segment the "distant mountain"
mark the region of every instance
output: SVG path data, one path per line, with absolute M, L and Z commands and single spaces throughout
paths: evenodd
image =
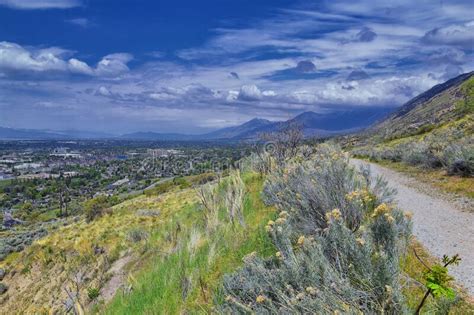
M 68 130 L 61 131 L 47 130 L 21 129 L 0 127 L 0 140 L 53 140 L 76 139 L 104 139 L 113 138 L 114 136 L 110 134 L 105 133 L 88 131 Z
M 52 132 L 36 130 L 25 129 L 21 129 L 7 128 L 0 127 L 0 140 L 54 140 L 67 139 L 68 137 L 64 135 Z
M 136 140 L 145 140 L 168 141 L 187 141 L 210 140 L 218 140 L 239 139 L 243 134 L 252 133 L 261 128 L 273 124 L 271 121 L 263 119 L 256 118 L 237 126 L 227 127 L 209 133 L 198 135 L 190 135 L 171 133 L 140 132 L 133 133 L 120 136 L 121 139 Z
M 69 138 L 76 139 L 110 139 L 116 137 L 113 135 L 108 133 L 91 131 L 73 130 L 63 130 L 59 131 L 50 131 L 57 134 L 63 135 Z
M 306 136 L 327 136 L 337 134 L 352 132 L 368 126 L 385 116 L 392 110 L 388 108 L 373 108 L 351 109 L 321 114 L 322 113 L 305 112 L 287 121 L 273 122 L 265 119 L 255 118 L 240 125 L 220 129 L 209 133 L 197 135 L 190 135 L 174 133 L 139 132 L 132 133 L 116 136 L 104 133 L 79 131 L 72 130 L 63 131 L 26 130 L 20 129 L 0 128 L 0 139 L 21 140 L 29 139 L 34 140 L 91 139 L 110 139 L 133 140 L 156 141 L 201 141 L 230 140 L 235 141 L 256 139 L 260 133 L 274 132 L 286 127 L 291 124 L 296 124 L 302 127 Z
M 265 119 L 255 118 L 245 123 L 237 126 L 224 128 L 213 132 L 202 135 L 200 138 L 205 139 L 231 139 L 240 138 L 245 135 L 252 134 L 269 126 L 273 126 L 275 123 Z
M 441 84 L 435 86 L 406 103 L 382 121 L 371 128 L 369 132 L 384 138 L 397 138 L 422 132 L 442 125 L 455 120 L 463 118 L 464 114 L 456 109 L 456 104 L 466 97 L 466 89 L 464 88 L 469 81 L 472 86 L 474 78 L 474 70 L 473 72 L 462 74 Z
M 382 119 L 392 112 L 394 108 L 380 107 L 372 107 L 368 108 L 359 108 L 343 110 L 330 113 L 320 114 L 312 112 L 305 112 L 290 120 L 289 123 L 296 123 L 303 126 L 303 128 L 307 134 L 311 134 L 315 131 L 326 131 L 329 133 L 340 133 L 363 129 L 377 121 Z
M 134 132 L 136 133 L 125 134 L 118 137 L 118 139 L 129 140 L 138 140 L 159 141 L 187 141 L 198 140 L 199 136 L 174 133 L 167 133 L 145 132 Z

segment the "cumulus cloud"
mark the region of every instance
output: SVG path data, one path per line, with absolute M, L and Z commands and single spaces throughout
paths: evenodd
M 0 5 L 6 6 L 11 8 L 24 10 L 41 9 L 66 9 L 80 6 L 82 4 L 80 0 L 0 0 Z
M 262 93 L 260 89 L 255 85 L 243 85 L 240 90 L 238 97 L 238 99 L 245 101 L 257 101 L 261 99 L 262 97 Z
M 106 96 L 110 96 L 112 94 L 108 88 L 104 86 L 100 86 L 97 91 L 96 93 L 99 95 Z
M 67 72 L 85 75 L 96 76 L 111 76 L 120 74 L 129 71 L 127 64 L 133 58 L 131 54 L 121 53 L 111 54 L 104 57 L 98 63 L 96 68 L 92 68 L 86 63 L 75 58 L 67 58 L 73 54 L 71 51 L 55 47 L 37 49 L 29 47 L 25 47 L 18 44 L 4 41 L 0 43 L 0 70 L 11 72 L 35 73 L 40 72 Z
M 68 51 L 57 48 L 40 49 L 31 51 L 17 44 L 3 41 L 5 42 L 0 42 L 0 69 L 24 71 L 24 70 L 33 71 L 63 70 L 67 69 L 67 64 L 62 58 Z
M 146 54 L 147 58 L 139 59 L 132 63 L 132 55 L 123 53 L 89 57 L 97 60 L 81 60 L 79 53 L 57 48 L 31 47 L 5 42 L 0 43 L 0 110 L 18 111 L 17 117 L 22 117 L 19 108 L 25 108 L 24 113 L 29 113 L 27 104 L 42 102 L 40 115 L 56 115 L 62 111 L 53 104 L 72 104 L 66 118 L 81 120 L 82 126 L 116 126 L 121 129 L 133 125 L 135 129 L 143 130 L 147 121 L 151 129 L 165 129 L 166 121 L 173 121 L 167 126 L 174 131 L 195 130 L 204 127 L 230 124 L 234 118 L 245 119 L 263 117 L 275 120 L 284 119 L 298 111 L 355 106 L 397 106 L 433 86 L 463 71 L 473 71 L 473 50 L 468 46 L 470 23 L 461 22 L 470 20 L 466 6 L 424 2 L 416 3 L 417 11 L 412 1 L 403 0 L 393 7 L 393 1 L 384 0 L 375 2 L 368 0 L 356 3 L 348 0 L 336 0 L 321 4 L 317 11 L 312 9 L 279 11 L 260 20 L 245 21 L 212 30 L 213 34 L 205 44 L 177 52 L 178 56 L 187 60 L 166 56 L 159 51 Z M 41 73 L 41 78 L 49 78 L 50 73 L 61 80 L 34 80 L 40 77 L 23 74 Z M 0 115 L 0 124 L 5 121 L 5 115 Z M 55 119 L 59 122 L 68 119 Z
M 443 27 L 435 28 L 429 31 L 423 36 L 422 40 L 426 43 L 432 44 L 447 45 L 453 45 L 462 47 L 468 49 L 474 49 L 474 21 L 472 21 L 462 24 L 453 24 Z
M 76 73 L 90 75 L 94 75 L 94 70 L 90 67 L 84 62 L 74 58 L 70 58 L 68 62 L 68 65 L 71 72 Z
M 119 74 L 125 72 L 129 71 L 127 63 L 133 59 L 133 55 L 126 53 L 117 53 L 113 54 L 110 54 L 102 58 L 102 60 L 98 63 L 96 71 L 97 74 L 103 76 L 111 76 Z

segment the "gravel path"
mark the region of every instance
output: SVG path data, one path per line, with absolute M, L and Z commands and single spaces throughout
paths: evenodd
M 474 213 L 470 212 L 463 212 L 452 203 L 437 197 L 431 196 L 424 193 L 421 187 L 426 185 L 419 182 L 415 179 L 372 163 L 354 159 L 351 162 L 355 165 L 370 164 L 372 176 L 383 176 L 388 182 L 390 186 L 396 189 L 398 193 L 395 199 L 401 209 L 405 211 L 411 211 L 413 214 L 413 232 L 417 239 L 434 255 L 441 258 L 444 254 L 451 255 L 458 253 L 462 260 L 459 266 L 450 267 L 450 273 L 455 277 L 456 281 L 465 287 L 469 292 L 471 296 L 474 296 Z

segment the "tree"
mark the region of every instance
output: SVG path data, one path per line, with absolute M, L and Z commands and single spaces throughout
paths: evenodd
M 264 162 L 268 162 L 268 156 L 274 157 L 279 166 L 283 164 L 288 160 L 296 156 L 298 152 L 298 149 L 304 138 L 302 126 L 296 122 L 284 123 L 278 132 L 268 133 L 264 133 L 259 136 L 260 140 L 264 142 L 263 150 L 257 150 L 257 156 Z
M 109 199 L 107 196 L 99 196 L 85 202 L 84 206 L 84 210 L 86 217 L 86 222 L 90 222 L 99 217 L 103 215 L 104 211 L 110 206 Z

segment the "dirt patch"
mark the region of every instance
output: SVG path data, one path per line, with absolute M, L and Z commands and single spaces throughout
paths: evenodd
M 104 286 L 101 290 L 101 295 L 105 302 L 109 302 L 114 296 L 117 291 L 125 282 L 126 278 L 126 274 L 125 267 L 132 259 L 131 254 L 118 259 L 112 265 L 108 272 L 112 274 L 112 276 L 108 282 Z

